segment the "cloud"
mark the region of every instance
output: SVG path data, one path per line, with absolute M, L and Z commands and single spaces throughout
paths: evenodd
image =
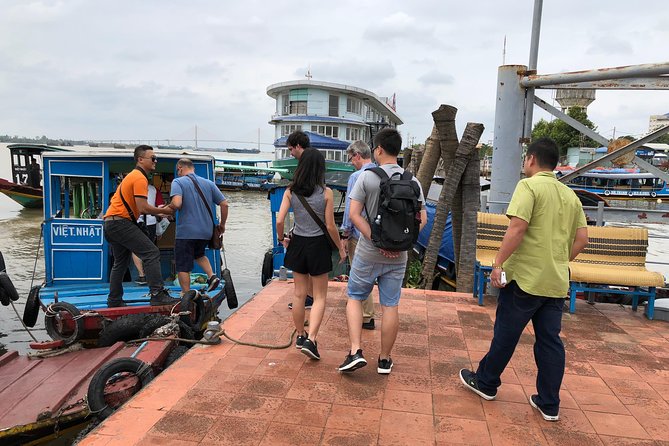
M 455 80 L 453 76 L 449 74 L 445 74 L 440 72 L 436 70 L 431 70 L 418 77 L 418 81 L 422 84 L 426 86 L 437 85 L 450 85 L 454 84 Z
M 378 58 L 372 57 L 368 59 L 335 60 L 327 59 L 313 61 L 309 67 L 301 67 L 294 71 L 294 75 L 299 78 L 303 78 L 309 68 L 315 80 L 338 83 L 354 86 L 370 90 L 377 88 L 394 79 L 396 74 L 393 61 L 385 58 Z
M 605 36 L 598 36 L 593 39 L 591 45 L 586 49 L 586 54 L 591 55 L 630 55 L 634 53 L 634 50 L 631 44 L 627 41 L 611 35 L 607 35 Z
M 434 33 L 434 27 L 428 24 L 420 23 L 414 18 L 405 13 L 400 11 L 392 14 L 383 18 L 379 21 L 372 24 L 364 31 L 363 38 L 369 40 L 379 43 L 386 43 L 390 41 L 406 43 L 421 43 L 430 42 L 432 45 L 436 40 Z

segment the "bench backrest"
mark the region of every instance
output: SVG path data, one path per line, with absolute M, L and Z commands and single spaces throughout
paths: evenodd
M 591 264 L 601 264 L 640 267 L 645 267 L 648 244 L 648 231 L 644 228 L 627 228 L 606 226 L 602 227 L 588 226 L 588 245 L 572 262 Z
M 483 213 L 479 212 L 477 216 L 477 229 L 476 252 L 477 261 L 486 266 L 490 266 L 494 257 L 501 246 L 502 240 L 509 224 L 509 220 L 505 215 L 501 214 Z

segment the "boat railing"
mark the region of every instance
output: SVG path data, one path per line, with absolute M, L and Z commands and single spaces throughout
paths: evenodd
M 635 223 L 660 223 L 669 224 L 669 209 L 659 209 L 628 207 L 605 206 L 605 201 L 600 201 L 597 206 L 582 206 L 589 220 L 593 222 L 598 226 L 603 226 L 605 222 Z M 510 205 L 508 201 L 501 201 L 487 200 L 487 196 L 481 196 L 481 208 L 483 212 L 488 212 L 488 204 L 498 204 L 506 206 Z

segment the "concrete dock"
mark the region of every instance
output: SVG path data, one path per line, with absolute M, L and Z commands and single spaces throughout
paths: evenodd
M 325 318 L 317 341 L 322 360 L 312 361 L 293 347 L 277 350 L 238 345 L 224 339 L 219 346 L 196 346 L 86 437 L 81 446 L 136 445 L 443 445 L 669 445 L 669 322 L 647 320 L 643 314 L 618 305 L 578 302 L 576 314 L 563 316 L 563 338 L 567 353 L 567 367 L 561 394 L 560 422 L 548 423 L 528 404 L 528 397 L 535 392 L 536 368 L 533 357 L 533 332 L 529 325 L 502 380 L 496 401 L 484 401 L 464 388 L 457 375 L 461 367 L 474 368 L 490 346 L 496 305 L 491 299 L 481 308 L 470 294 L 404 289 L 400 306 L 400 332 L 392 355 L 395 365 L 390 375 L 383 376 L 376 373 L 376 361 L 380 347 L 380 310 L 377 293 L 373 294 L 377 306 L 376 331 L 363 331 L 363 351 L 370 365 L 348 375 L 335 371 L 349 348 L 345 316 L 346 284 L 330 282 Z M 227 334 L 243 341 L 270 344 L 285 344 L 293 330 L 291 314 L 287 307 L 293 292 L 293 283 L 273 281 L 223 324 Z

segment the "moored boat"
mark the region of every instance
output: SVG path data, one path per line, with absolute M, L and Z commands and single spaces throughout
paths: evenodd
M 665 181 L 651 173 L 642 171 L 637 168 L 596 168 L 583 173 L 566 184 L 573 189 L 581 189 L 611 199 L 655 200 L 659 198 L 664 199 L 669 198 L 669 188 Z M 568 167 L 559 167 L 555 170 L 558 177 L 569 173 L 575 169 Z
M 216 158 L 215 169 L 215 184 L 222 190 L 266 190 L 269 182 L 273 179 L 276 172 L 283 173 L 287 173 L 288 169 L 272 168 L 272 159 L 246 159 Z
M 40 144 L 19 143 L 21 144 L 11 144 L 6 147 L 10 151 L 12 175 L 11 180 L 0 179 L 0 193 L 3 193 L 16 202 L 27 208 L 38 208 L 42 207 L 42 202 L 43 192 L 41 182 L 41 172 L 40 165 L 42 152 L 55 152 L 68 151 L 68 149 Z

